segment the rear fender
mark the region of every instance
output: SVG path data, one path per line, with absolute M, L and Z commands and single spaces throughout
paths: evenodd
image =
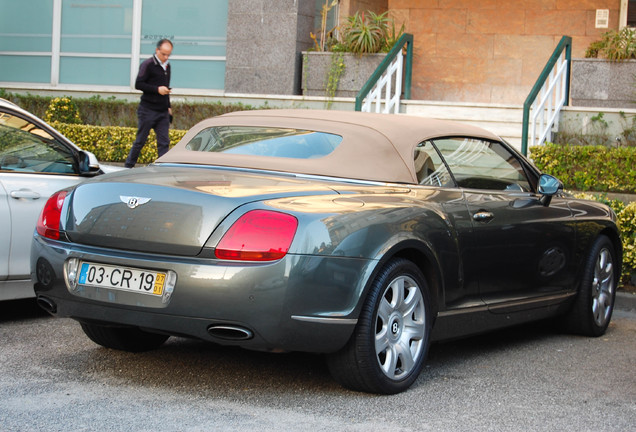
M 386 264 L 392 259 L 398 257 L 404 258 L 410 260 L 419 268 L 426 279 L 430 292 L 432 304 L 432 312 L 434 317 L 443 307 L 443 293 L 446 282 L 443 277 L 443 272 L 440 266 L 439 258 L 430 245 L 418 239 L 402 239 L 386 247 L 382 252 L 378 259 L 374 260 L 375 265 L 368 267 L 364 278 L 365 282 L 364 288 L 358 304 L 355 310 L 355 315 L 358 316 L 361 309 L 365 302 L 372 284 L 377 275 Z

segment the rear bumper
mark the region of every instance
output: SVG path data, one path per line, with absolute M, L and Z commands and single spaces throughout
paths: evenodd
M 38 301 L 46 300 L 55 306 L 54 316 L 69 317 L 79 321 L 111 325 L 132 326 L 153 332 L 164 333 L 176 336 L 191 337 L 224 345 L 240 346 L 247 349 L 262 351 L 297 351 L 323 353 L 337 351 L 347 342 L 355 326 L 355 320 L 323 320 L 319 323 L 292 320 L 280 328 L 280 332 L 263 334 L 248 323 L 164 314 L 155 312 L 132 311 L 106 305 L 89 303 L 66 298 L 60 298 L 46 294 L 38 294 Z M 247 330 L 252 337 L 247 338 L 217 337 L 210 330 L 221 326 Z
M 368 260 L 337 257 L 291 255 L 272 263 L 230 263 L 212 259 L 182 258 L 107 250 L 48 240 L 36 236 L 32 248 L 32 263 L 35 292 L 41 304 L 47 305 L 53 315 L 87 321 L 116 325 L 134 326 L 151 331 L 197 338 L 225 345 L 236 345 L 249 349 L 267 351 L 298 351 L 324 353 L 336 351 L 347 343 L 355 327 L 366 275 L 372 262 Z M 63 277 L 64 262 L 71 257 L 106 264 L 149 269 L 171 270 L 177 273 L 177 284 L 167 304 L 161 304 L 147 295 L 100 288 L 84 287 L 76 291 L 69 291 Z M 38 282 L 37 264 L 44 261 L 49 265 L 52 275 L 47 283 Z M 238 337 L 241 332 L 214 332 L 209 329 L 219 327 L 244 330 L 249 337 Z

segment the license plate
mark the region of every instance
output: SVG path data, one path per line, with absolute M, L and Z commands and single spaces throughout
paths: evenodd
M 134 268 L 114 266 L 87 262 L 81 262 L 78 284 L 129 291 L 153 295 L 162 296 L 166 279 L 166 273 Z

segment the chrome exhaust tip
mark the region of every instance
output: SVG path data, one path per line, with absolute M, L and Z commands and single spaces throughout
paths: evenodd
M 253 332 L 247 329 L 238 326 L 230 325 L 212 325 L 207 328 L 208 333 L 212 336 L 220 339 L 237 341 L 246 340 L 253 338 Z
M 56 303 L 52 300 L 46 297 L 42 296 L 38 296 L 36 300 L 36 303 L 43 309 L 48 312 L 54 315 L 57 311 L 57 307 Z

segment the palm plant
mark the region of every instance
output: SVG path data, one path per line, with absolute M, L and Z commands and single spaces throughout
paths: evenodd
M 385 47 L 387 38 L 389 34 L 389 24 L 391 21 L 388 17 L 388 12 L 379 14 L 370 11 L 366 12 L 361 13 L 357 12 L 353 15 L 348 17 L 346 22 L 342 25 L 340 39 L 345 51 L 352 52 L 357 54 L 374 53 L 381 52 Z
M 632 59 L 636 58 L 636 31 L 628 26 L 619 31 L 611 30 L 603 34 L 601 40 L 592 42 L 586 50 L 585 57 L 592 58 L 600 57 L 613 61 L 619 61 L 627 59 Z

